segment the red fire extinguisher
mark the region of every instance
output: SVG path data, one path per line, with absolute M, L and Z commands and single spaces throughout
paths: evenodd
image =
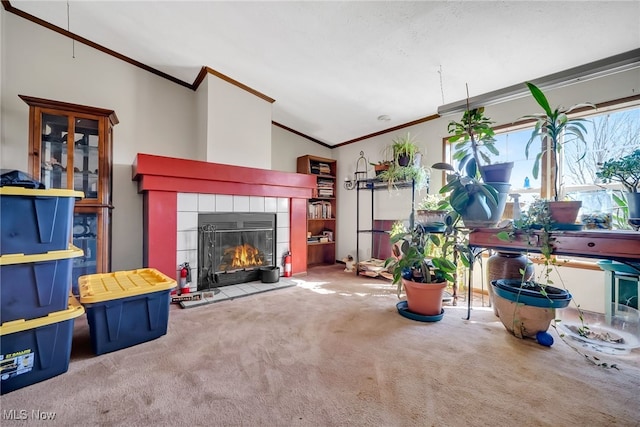
M 188 283 L 187 276 L 188 278 L 189 274 L 188 264 L 184 263 L 180 271 L 180 291 L 182 295 L 190 293 L 190 289 Z
M 284 277 L 291 277 L 292 273 L 292 257 L 291 252 L 287 252 L 284 257 Z

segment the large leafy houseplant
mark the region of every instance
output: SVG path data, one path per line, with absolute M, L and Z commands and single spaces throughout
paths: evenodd
M 640 192 L 640 148 L 621 158 L 615 158 L 605 161 L 596 173 L 597 177 L 603 180 L 606 183 L 617 181 L 623 185 L 627 192 L 632 193 L 636 193 Z
M 556 107 L 552 109 L 546 96 L 538 87 L 528 81 L 526 84 L 531 94 L 544 112 L 523 116 L 522 119 L 532 119 L 536 121 L 535 126 L 526 145 L 525 152 L 526 157 L 529 158 L 532 144 L 536 141 L 541 141 L 541 149 L 536 155 L 532 172 L 534 177 L 538 179 L 542 157 L 546 154 L 552 157 L 551 177 L 554 187 L 554 200 L 558 202 L 561 198 L 558 189 L 558 156 L 566 143 L 573 142 L 581 143 L 585 147 L 581 159 L 586 151 L 586 145 L 585 136 L 587 132 L 585 125 L 586 119 L 578 118 L 569 118 L 568 114 L 577 109 L 587 107 L 596 108 L 592 103 L 580 103 L 567 108 Z
M 449 204 L 454 211 L 461 215 L 466 226 L 471 227 L 491 226 L 492 218 L 496 216 L 495 214 L 498 209 L 500 200 L 498 192 L 493 186 L 485 183 L 480 179 L 466 175 L 463 171 L 457 170 L 451 165 L 447 163 L 436 163 L 431 167 L 438 170 L 442 170 L 447 172 L 446 181 L 445 185 L 439 190 L 439 193 L 445 195 Z

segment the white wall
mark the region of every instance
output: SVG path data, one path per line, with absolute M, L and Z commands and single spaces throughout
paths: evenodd
M 271 126 L 272 151 L 271 164 L 273 170 L 289 172 L 297 172 L 297 157 L 309 154 L 327 158 L 333 158 L 333 154 L 335 150 L 330 149 L 277 126 Z
M 208 73 L 206 79 L 208 83 L 207 146 L 206 150 L 207 154 L 206 161 L 232 165 L 270 169 L 271 165 L 271 103 L 223 80 L 218 77 Z

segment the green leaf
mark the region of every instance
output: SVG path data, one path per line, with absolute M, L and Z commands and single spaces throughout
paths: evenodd
M 552 116 L 552 111 L 550 107 L 549 103 L 546 97 L 542 91 L 532 83 L 527 82 L 526 84 L 535 100 L 543 109 L 548 116 Z
M 505 231 L 498 232 L 496 236 L 499 237 L 497 238 L 503 241 L 511 241 L 510 235 L 509 233 Z

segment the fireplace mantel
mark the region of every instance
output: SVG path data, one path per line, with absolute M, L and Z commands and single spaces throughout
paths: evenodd
M 309 175 L 214 163 L 138 153 L 132 167 L 132 180 L 138 181 L 138 192 L 144 195 L 144 267 L 153 267 L 173 278 L 176 273 L 176 266 L 177 193 L 188 193 L 276 197 L 289 199 L 290 241 L 290 250 L 293 254 L 292 273 L 297 274 L 306 273 L 307 264 L 306 245 L 306 231 L 307 199 L 311 198 L 316 184 L 316 178 Z

